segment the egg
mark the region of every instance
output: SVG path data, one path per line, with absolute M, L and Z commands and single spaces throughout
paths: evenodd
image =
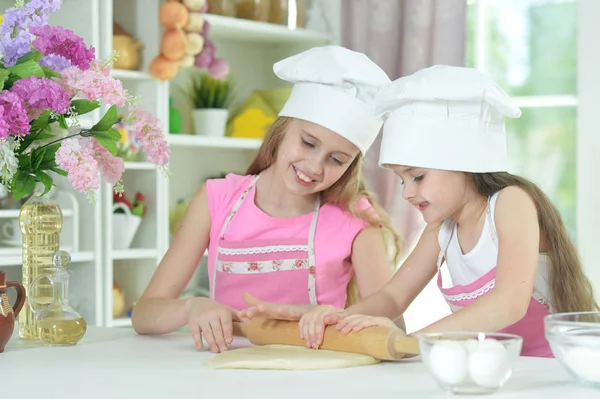
M 437 379 L 447 384 L 455 385 L 461 383 L 467 378 L 468 370 L 468 354 L 465 348 L 459 342 L 446 342 L 442 341 L 434 344 L 428 358 L 431 372 Z
M 489 388 L 494 388 L 504 383 L 510 376 L 511 372 L 506 349 L 501 343 L 493 339 L 487 339 L 471 346 L 468 362 L 468 372 L 471 379 L 474 383 L 482 387 Z

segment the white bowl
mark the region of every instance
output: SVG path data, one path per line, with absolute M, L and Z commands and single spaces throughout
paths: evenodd
M 445 333 L 427 333 L 418 335 L 421 356 L 428 371 L 439 386 L 446 391 L 461 394 L 482 394 L 495 392 L 502 387 L 511 376 L 515 359 L 520 355 L 523 338 L 517 335 L 501 333 L 461 332 L 449 332 Z
M 562 366 L 575 380 L 583 385 L 600 388 L 600 312 L 574 312 L 570 313 L 559 313 L 546 316 L 544 320 L 545 336 L 549 343 L 555 357 Z

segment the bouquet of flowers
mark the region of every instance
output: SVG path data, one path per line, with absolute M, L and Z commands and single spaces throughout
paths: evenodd
M 5 11 L 0 29 L 0 194 L 12 193 L 17 200 L 33 192 L 37 182 L 45 187 L 44 194 L 53 187 L 53 176 L 66 176 L 75 189 L 93 199 L 102 179 L 111 184 L 116 192 L 122 192 L 121 176 L 124 170 L 124 161 L 117 156 L 117 144 L 122 137 L 114 127 L 118 120 L 117 107 L 125 109 L 126 120 L 131 123 L 132 131 L 146 154 L 148 161 L 166 168 L 170 155 L 158 118 L 135 105 L 136 100 L 127 93 L 120 81 L 110 77 L 110 70 L 115 54 L 107 60 L 97 60 L 94 47 L 87 47 L 82 38 L 70 30 L 48 24 L 48 16 L 60 8 L 62 0 L 18 0 L 14 7 Z M 100 107 L 102 102 L 108 108 L 102 117 L 91 127 L 81 127 L 79 117 Z

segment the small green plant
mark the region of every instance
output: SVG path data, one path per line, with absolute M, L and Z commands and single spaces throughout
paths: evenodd
M 224 109 L 228 108 L 231 97 L 232 85 L 229 77 L 222 79 L 215 79 L 211 77 L 205 72 L 195 74 L 191 77 L 189 87 L 187 91 L 190 99 L 195 109 Z

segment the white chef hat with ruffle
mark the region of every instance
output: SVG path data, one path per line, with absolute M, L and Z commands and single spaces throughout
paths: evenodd
M 478 173 L 508 171 L 505 117 L 519 118 L 522 112 L 512 99 L 491 79 L 474 68 L 437 65 L 419 71 L 411 75 L 398 79 L 380 90 L 374 102 L 377 112 L 386 113 L 380 152 L 379 165 L 384 167 L 390 164 L 437 169 Z
M 273 69 L 278 77 L 293 84 L 291 94 L 279 115 L 301 119 L 321 125 L 344 137 L 357 146 L 364 155 L 377 137 L 383 123 L 381 115 L 375 115 L 372 101 L 380 87 L 391 82 L 387 74 L 364 54 L 338 46 L 325 46 L 313 48 L 275 63 Z

